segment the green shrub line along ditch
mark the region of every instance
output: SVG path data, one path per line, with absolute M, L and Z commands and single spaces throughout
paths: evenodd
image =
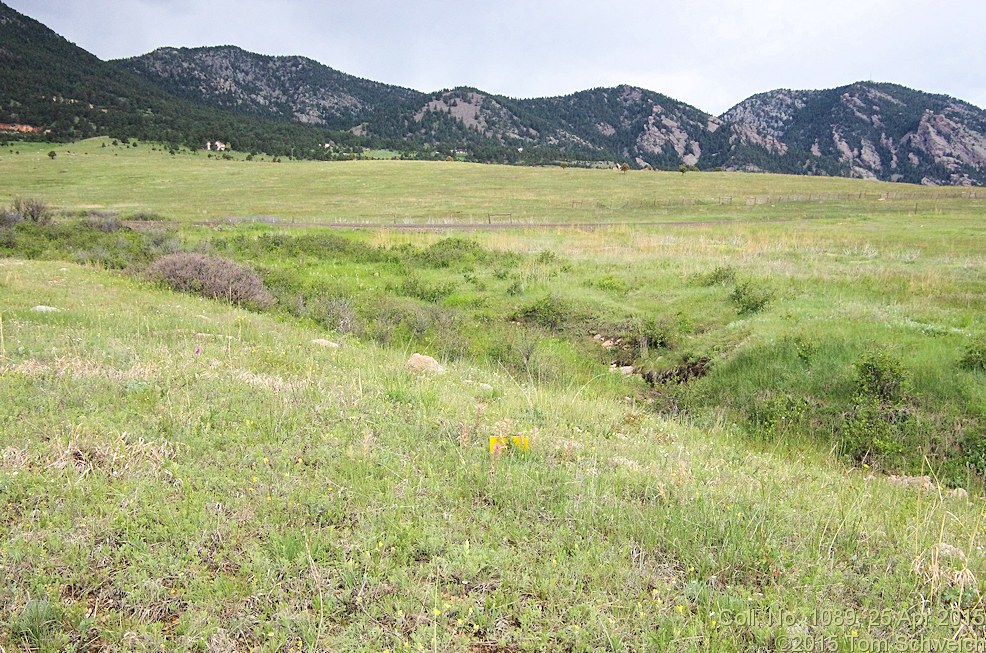
M 723 420 L 740 425 L 751 439 L 830 448 L 854 463 L 912 475 L 932 470 L 948 484 L 968 486 L 986 474 L 986 439 L 983 397 L 981 325 L 938 326 L 904 315 L 879 315 L 879 311 L 906 311 L 906 305 L 881 305 L 873 293 L 883 291 L 887 270 L 851 280 L 798 278 L 756 272 L 740 262 L 721 264 L 721 252 L 675 270 L 668 256 L 632 268 L 559 255 L 548 249 L 533 253 L 490 248 L 461 236 L 431 238 L 427 243 L 373 244 L 355 234 L 255 226 L 246 232 L 187 227 L 179 231 L 159 222 L 143 222 L 137 231 L 110 218 L 55 219 L 49 217 L 12 223 L 0 231 L 0 252 L 9 255 L 64 259 L 116 269 L 301 320 L 342 336 L 426 351 L 446 361 L 470 361 L 499 367 L 518 379 L 551 384 L 597 384 L 607 393 L 635 395 L 661 414 L 687 415 L 699 424 Z M 690 237 L 677 225 L 675 248 L 728 226 L 703 224 L 701 235 Z M 865 381 L 875 375 L 894 378 L 894 394 L 873 390 Z M 182 256 L 204 269 L 176 271 L 162 268 Z M 819 307 L 819 299 L 834 292 L 838 301 Z M 779 266 L 789 254 L 783 251 L 775 260 L 757 263 Z M 730 223 L 729 230 L 765 228 Z M 842 250 L 846 261 L 867 257 Z M 891 276 L 888 284 L 909 283 L 905 277 Z M 720 243 L 714 250 L 737 249 Z

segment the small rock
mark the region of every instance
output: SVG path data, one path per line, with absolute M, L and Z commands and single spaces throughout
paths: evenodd
M 323 338 L 313 339 L 311 342 L 316 345 L 323 347 L 336 349 L 340 347 L 339 343 L 334 342 Z
M 487 383 L 480 383 L 478 387 L 479 387 L 479 389 L 485 392 L 492 392 L 494 388 L 493 387 L 493 386 Z
M 965 554 L 958 548 L 944 542 L 940 542 L 937 546 L 940 557 L 950 558 L 954 558 L 965 561 L 966 557 Z
M 34 306 L 31 310 L 36 312 L 47 313 L 51 313 L 60 312 L 60 309 L 54 307 L 42 305 L 37 305 L 39 306 Z
M 946 492 L 946 496 L 952 498 L 968 499 L 969 494 L 967 490 L 963 488 L 960 487 L 951 489 Z
M 437 360 L 430 356 L 414 353 L 407 362 L 407 367 L 415 372 L 439 374 L 444 373 L 445 369 L 439 364 Z
M 888 482 L 894 485 L 905 487 L 912 487 L 925 492 L 932 492 L 941 490 L 929 475 L 919 476 L 890 475 L 885 477 Z M 968 500 L 969 494 L 967 490 L 960 487 L 949 489 L 944 491 L 944 496 L 950 498 L 964 499 Z M 872 472 L 865 477 L 865 480 L 872 480 L 878 477 Z
M 892 484 L 907 487 L 915 487 L 922 490 L 928 491 L 933 489 L 934 485 L 931 477 L 926 475 L 922 476 L 907 476 L 891 475 L 886 478 Z
M 632 366 L 623 366 L 619 368 L 619 370 L 623 376 L 629 376 L 634 374 L 635 368 Z

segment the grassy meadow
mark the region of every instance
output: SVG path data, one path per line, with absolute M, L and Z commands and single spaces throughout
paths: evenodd
M 982 193 L 833 179 L 737 174 L 515 168 L 458 163 L 246 161 L 93 140 L 64 146 L 16 144 L 0 149 L 0 209 L 20 198 L 40 198 L 52 211 L 37 221 L 0 218 L 0 651 L 747 651 L 979 649 L 986 643 L 982 482 L 986 472 L 986 228 Z M 144 274 L 155 261 L 182 251 L 229 259 L 257 272 L 274 301 L 263 309 L 176 292 Z M 413 351 L 435 356 L 447 371 L 415 374 L 405 363 Z M 457 230 L 448 225 L 497 221 L 515 228 Z M 312 224 L 358 224 L 360 231 L 333 231 Z M 391 228 L 393 223 L 433 227 L 424 233 Z
M 19 196 L 40 196 L 59 209 L 116 212 L 123 219 L 135 213 L 153 213 L 178 222 L 245 220 L 363 224 L 526 223 L 584 223 L 809 218 L 866 214 L 939 213 L 955 198 L 969 197 L 965 189 L 933 189 L 886 183 L 866 183 L 838 178 L 814 178 L 807 185 L 802 177 L 721 173 L 635 172 L 623 174 L 608 170 L 512 167 L 450 162 L 411 162 L 376 160 L 328 163 L 283 160 L 277 164 L 259 154 L 253 161 L 245 161 L 246 153 L 230 152 L 228 161 L 215 152 L 183 150 L 175 155 L 151 143 L 115 147 L 109 139 L 93 139 L 69 145 L 17 143 L 0 148 L 0 204 Z

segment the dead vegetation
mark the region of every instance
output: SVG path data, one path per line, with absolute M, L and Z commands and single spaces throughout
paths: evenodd
M 164 441 L 152 441 L 140 436 L 124 432 L 114 436 L 102 437 L 75 428 L 64 446 L 58 445 L 58 449 L 48 459 L 46 465 L 48 469 L 60 470 L 73 469 L 83 478 L 91 474 L 102 474 L 113 477 L 135 474 L 149 475 L 156 477 L 163 474 L 163 466 L 177 457 L 183 448 L 180 444 Z

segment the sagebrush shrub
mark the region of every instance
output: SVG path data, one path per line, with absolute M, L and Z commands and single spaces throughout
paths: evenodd
M 11 207 L 11 211 L 27 221 L 42 224 L 47 224 L 51 222 L 52 218 L 52 212 L 47 203 L 42 200 L 35 198 L 15 198 Z
M 19 214 L 11 210 L 0 210 L 0 228 L 12 227 L 22 221 L 23 217 Z
M 118 231 L 123 228 L 123 224 L 118 217 L 110 215 L 106 216 L 92 215 L 82 220 L 82 224 L 87 227 L 108 233 L 113 233 Z
M 311 301 L 309 307 L 310 316 L 326 327 L 343 334 L 357 332 L 361 327 L 360 319 L 356 308 L 351 300 L 344 297 L 326 296 L 320 296 Z
M 163 221 L 165 218 L 160 214 L 150 211 L 140 210 L 142 211 L 137 211 L 132 214 L 129 219 L 133 221 Z
M 231 303 L 260 308 L 268 308 L 275 300 L 255 271 L 224 258 L 192 253 L 177 253 L 162 257 L 153 263 L 147 270 L 147 275 L 152 279 L 165 283 L 175 290 L 198 293 L 207 297 L 226 300 Z

